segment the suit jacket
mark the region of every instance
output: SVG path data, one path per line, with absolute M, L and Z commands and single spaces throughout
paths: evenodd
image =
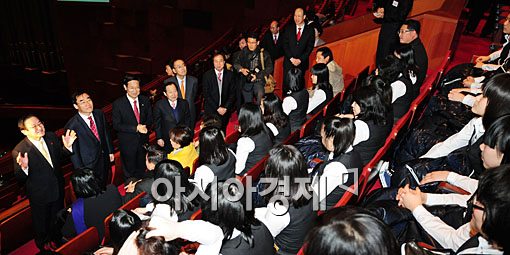
M 415 61 L 416 65 L 418 66 L 419 70 L 417 74 L 417 81 L 415 87 L 419 89 L 419 88 L 423 83 L 426 77 L 427 72 L 428 68 L 428 58 L 425 47 L 424 46 L 419 37 L 409 43 L 410 44 L 414 51 Z
M 94 120 L 100 139 L 100 141 L 96 138 L 89 126 L 78 113 L 69 120 L 65 126 L 64 130 L 70 129 L 75 131 L 77 135 L 77 139 L 73 144 L 73 155 L 71 155 L 71 160 L 75 169 L 85 167 L 95 169 L 100 156 L 106 159 L 108 154 L 113 154 L 114 150 L 109 131 L 108 123 L 107 123 L 103 112 L 96 108 L 92 113 Z
M 301 64 L 297 67 L 303 70 L 307 70 L 309 66 L 309 57 L 314 47 L 315 37 L 315 33 L 313 27 L 305 25 L 301 34 L 301 38 L 298 42 L 296 36 L 297 33 L 295 24 L 290 24 L 285 30 L 283 41 L 283 47 L 285 59 L 284 60 L 284 68 L 290 68 L 294 65 L 290 62 L 290 58 L 297 58 L 301 60 Z
M 230 112 L 234 105 L 235 86 L 234 81 L 234 77 L 233 72 L 225 69 L 223 71 L 222 78 L 222 82 L 221 105 L 220 102 L 219 85 L 215 69 L 211 69 L 204 73 L 202 79 L 202 83 L 204 102 L 204 113 L 217 113 L 218 106 L 224 107 Z
M 180 125 L 190 127 L 191 129 L 190 111 L 188 103 L 186 100 L 179 98 L 177 100 L 177 104 L 176 108 L 178 112 L 179 117 L 178 121 L 175 119 L 171 105 L 167 98 L 163 98 L 156 103 L 154 107 L 154 126 L 156 133 L 156 139 L 164 139 L 165 145 L 170 144 L 169 135 L 169 131 L 173 128 Z
M 264 36 L 261 43 L 261 47 L 265 49 L 265 51 L 269 53 L 271 57 L 273 64 L 275 60 L 282 56 L 283 56 L 283 39 L 282 41 L 283 33 L 281 32 L 280 31 L 276 44 L 274 42 L 274 35 L 270 32 L 272 31 L 268 31 Z
M 25 185 L 27 195 L 31 203 L 43 204 L 56 201 L 63 198 L 64 194 L 64 180 L 61 168 L 61 161 L 63 154 L 69 154 L 69 151 L 63 147 L 62 143 L 54 133 L 46 131 L 46 135 L 43 137 L 48 148 L 53 166 L 53 168 L 33 143 L 26 137 L 13 149 L 12 154 L 14 161 L 14 172 L 15 176 L 20 183 Z M 16 157 L 20 151 L 23 155 L 26 152 L 28 156 L 28 176 L 16 162 Z
M 194 127 L 196 115 L 195 103 L 198 86 L 198 81 L 196 77 L 188 75 L 186 75 L 185 80 L 185 91 L 186 101 L 188 101 L 190 111 L 191 115 L 191 125 Z M 177 76 L 172 77 L 166 80 L 174 82 L 179 87 L 179 84 Z M 179 88 L 178 90 L 178 98 L 182 98 L 181 92 Z M 194 128 L 191 129 L 194 130 Z
M 133 109 L 126 95 L 124 95 L 113 102 L 112 117 L 113 127 L 117 132 L 121 145 L 126 143 L 133 144 L 137 146 L 148 142 L 148 138 L 150 131 L 146 134 L 142 134 L 136 131 L 138 123 L 135 116 Z M 145 124 L 149 130 L 153 123 L 152 111 L 149 99 L 145 96 L 139 94 L 138 99 L 138 104 L 140 115 L 140 124 Z

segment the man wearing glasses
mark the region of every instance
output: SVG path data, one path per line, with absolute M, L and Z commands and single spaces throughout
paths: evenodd
M 56 240 L 56 236 L 52 236 L 55 232 L 51 228 L 57 213 L 64 207 L 64 179 L 61 170 L 61 164 L 62 154 L 67 154 L 72 153 L 72 146 L 77 137 L 73 130 L 67 130 L 62 137 L 62 143 L 53 132 L 45 132 L 44 124 L 34 115 L 28 115 L 19 119 L 18 126 L 22 134 L 26 136 L 13 150 L 12 154 L 14 161 L 14 173 L 18 181 L 26 187 L 26 193 L 30 203 L 35 240 L 37 247 L 41 250 L 51 250 L 57 247 L 51 241 Z
M 410 20 L 405 21 L 398 32 L 399 39 L 401 44 L 410 44 L 414 51 L 414 55 L 415 61 L 419 69 L 417 76 L 416 86 L 421 86 L 426 76 L 428 67 L 428 59 L 426 51 L 422 42 L 419 37 L 421 26 L 419 22 L 415 20 L 410 19 Z

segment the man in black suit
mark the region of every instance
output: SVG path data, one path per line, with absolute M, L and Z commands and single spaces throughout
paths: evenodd
M 270 25 L 269 30 L 264 36 L 262 40 L 261 46 L 265 49 L 265 51 L 269 53 L 272 61 L 274 63 L 276 59 L 277 59 L 282 56 L 283 56 L 283 42 L 280 37 L 278 21 L 273 20 Z
M 187 101 L 178 97 L 178 89 L 176 83 L 170 81 L 164 85 L 163 92 L 165 97 L 157 102 L 154 107 L 154 120 L 156 136 L 158 145 L 164 148 L 165 152 L 169 153 L 172 149 L 170 142 L 169 133 L 171 129 L 177 126 L 186 126 L 191 128 L 191 119 L 189 106 Z
M 45 132 L 44 124 L 34 115 L 28 115 L 21 118 L 18 122 L 18 126 L 22 134 L 26 136 L 12 151 L 14 162 L 14 174 L 18 181 L 25 186 L 31 209 L 35 240 L 37 247 L 41 250 L 50 250 L 54 248 L 50 243 L 56 237 L 51 235 L 56 233 L 52 228 L 57 212 L 63 208 L 64 204 L 64 180 L 61 168 L 61 161 L 63 154 L 69 154 L 72 150 L 72 146 L 76 138 L 75 131 L 67 130 L 66 134 L 62 136 L 62 143 L 53 132 Z
M 419 89 L 425 80 L 428 68 L 428 57 L 424 46 L 419 37 L 421 26 L 419 22 L 415 20 L 410 19 L 405 21 L 400 28 L 398 32 L 399 38 L 401 44 L 410 44 L 414 51 L 414 58 L 415 62 L 418 67 L 417 80 L 415 84 L 416 93 L 419 93 Z
M 64 129 L 74 130 L 76 132 L 78 139 L 73 145 L 73 153 L 71 160 L 75 169 L 83 168 L 85 167 L 93 170 L 96 178 L 103 187 L 106 186 L 111 168 L 110 162 L 114 162 L 114 150 L 110 135 L 108 124 L 105 119 L 104 113 L 100 109 L 95 109 L 89 94 L 84 91 L 78 91 L 72 95 L 73 107 L 79 111 L 66 124 Z
M 302 8 L 297 8 L 294 13 L 294 19 L 295 25 L 290 25 L 286 29 L 283 40 L 284 60 L 283 71 L 284 79 L 285 79 L 287 73 L 291 68 L 295 67 L 300 68 L 304 75 L 309 66 L 309 57 L 314 47 L 315 37 L 315 32 L 313 27 L 307 26 L 305 23 L 306 16 Z M 284 80 L 283 89 L 285 95 L 288 91 L 287 82 Z
M 119 140 L 119 147 L 121 155 L 123 171 L 126 179 L 131 177 L 138 178 L 142 178 L 145 171 L 145 153 L 144 144 L 148 143 L 149 129 L 153 122 L 152 111 L 149 99 L 146 96 L 140 95 L 140 85 L 138 79 L 130 75 L 126 75 L 122 83 L 127 94 L 117 99 L 113 104 L 112 114 L 113 128 L 117 131 L 117 135 Z
M 188 102 L 190 110 L 191 117 L 191 121 L 190 123 L 192 132 L 194 132 L 195 122 L 197 111 L 196 113 L 196 108 L 195 103 L 198 86 L 198 81 L 196 77 L 187 74 L 187 69 L 185 63 L 182 59 L 178 59 L 173 62 L 173 71 L 176 76 L 169 78 L 168 81 L 171 81 L 178 85 L 178 94 L 179 98 L 183 98 Z M 202 109 L 198 109 L 199 111 Z
M 204 112 L 207 114 L 215 114 L 219 115 L 222 122 L 222 128 L 225 132 L 232 111 L 234 107 L 234 97 L 235 93 L 233 72 L 225 69 L 225 60 L 223 54 L 216 54 L 213 58 L 213 62 L 214 68 L 205 72 L 202 78 L 202 84 L 204 100 Z

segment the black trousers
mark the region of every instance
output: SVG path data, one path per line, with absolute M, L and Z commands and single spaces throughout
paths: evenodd
M 252 83 L 244 83 L 242 89 L 242 95 L 245 103 L 248 102 L 253 102 L 253 98 L 255 97 L 256 98 L 256 102 L 254 102 L 258 105 L 260 105 L 261 100 L 264 95 L 264 84 L 261 82 L 256 82 Z
M 104 187 L 108 184 L 109 178 L 111 171 L 111 165 L 109 159 L 109 155 L 103 153 L 98 159 L 94 168 L 94 175 L 100 184 Z
M 120 150 L 122 163 L 122 167 L 124 174 L 125 179 L 133 177 L 138 179 L 143 178 L 146 167 L 145 162 L 146 152 L 142 145 L 137 142 L 139 141 L 125 141 L 122 139 L 119 146 Z
M 57 213 L 63 208 L 63 198 L 60 198 L 56 201 L 45 203 L 40 203 L 36 201 L 29 200 L 30 204 L 33 224 L 35 242 L 37 246 L 40 250 L 44 250 L 44 244 L 50 241 L 56 240 L 59 230 L 55 229 L 55 221 Z
M 401 24 L 397 23 L 382 23 L 379 35 L 376 56 L 376 65 L 378 66 L 387 55 L 393 54 L 393 52 L 399 44 L 399 38 L 397 32 L 399 31 Z

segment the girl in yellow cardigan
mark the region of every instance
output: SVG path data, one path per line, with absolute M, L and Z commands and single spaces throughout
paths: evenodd
M 196 158 L 198 158 L 198 154 L 195 148 L 193 142 L 192 144 L 193 139 L 191 131 L 188 127 L 176 127 L 170 130 L 170 141 L 171 145 L 174 150 L 168 154 L 168 159 L 176 160 L 181 164 L 183 168 L 189 167 L 190 173 L 193 169 L 193 163 Z

